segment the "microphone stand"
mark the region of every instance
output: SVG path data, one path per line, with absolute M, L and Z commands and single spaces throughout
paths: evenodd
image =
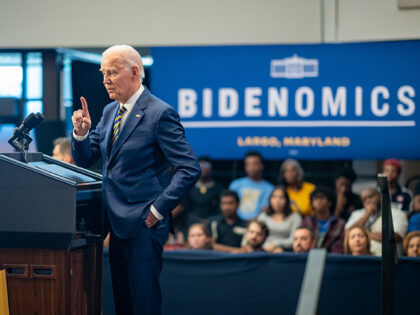
M 15 128 L 12 136 L 7 142 L 14 147 L 18 151 L 21 153 L 21 162 L 27 163 L 28 157 L 29 144 L 32 142 L 32 138 L 29 135 L 30 130 L 31 130 L 40 124 L 44 120 L 44 116 L 40 113 L 32 113 L 27 116 L 19 127 Z
M 19 130 L 16 128 L 14 131 L 13 135 L 8 141 L 8 143 L 14 147 L 15 149 L 21 153 L 21 162 L 27 163 L 29 146 L 33 139 L 29 136 L 28 132 L 23 132 Z

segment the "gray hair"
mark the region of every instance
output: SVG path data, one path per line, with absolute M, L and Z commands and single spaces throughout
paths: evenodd
M 286 159 L 282 164 L 280 168 L 280 173 L 282 177 L 286 168 L 286 167 L 291 166 L 295 167 L 297 169 L 298 177 L 298 181 L 300 184 L 303 180 L 304 176 L 304 171 L 302 167 L 298 161 L 293 159 Z
M 127 69 L 129 70 L 134 66 L 138 66 L 140 74 L 140 78 L 143 80 L 145 77 L 145 73 L 142 60 L 140 55 L 136 49 L 135 49 L 131 46 L 123 44 L 124 45 L 115 45 L 110 47 L 103 52 L 102 55 L 104 57 L 107 55 L 115 53 L 123 53 Z

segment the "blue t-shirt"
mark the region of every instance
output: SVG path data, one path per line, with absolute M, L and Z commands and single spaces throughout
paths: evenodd
M 420 213 L 416 213 L 412 215 L 411 216 L 408 222 L 408 229 L 407 233 L 409 233 L 413 231 L 420 231 Z
M 268 182 L 264 180 L 257 182 L 252 180 L 247 177 L 246 177 L 235 180 L 230 184 L 229 189 L 237 192 L 240 198 L 240 203 L 237 214 L 241 219 L 245 220 L 249 220 L 255 218 L 259 214 L 260 214 L 263 208 L 268 205 L 269 201 L 269 197 L 274 187 L 273 185 Z
M 330 218 L 326 220 L 318 220 L 318 229 L 320 233 L 326 233 L 328 231 L 330 224 L 333 219 L 333 216 L 330 216 Z
M 319 236 L 317 244 L 317 247 L 322 247 L 323 240 L 326 234 L 333 219 L 333 217 L 332 215 L 329 219 L 325 220 L 318 220 L 318 226 Z

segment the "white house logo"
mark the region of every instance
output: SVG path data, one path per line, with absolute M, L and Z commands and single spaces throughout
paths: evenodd
M 298 56 L 295 54 L 291 57 L 275 60 L 271 60 L 270 75 L 273 79 L 274 78 L 301 79 L 307 77 L 318 77 L 318 59 L 306 59 Z

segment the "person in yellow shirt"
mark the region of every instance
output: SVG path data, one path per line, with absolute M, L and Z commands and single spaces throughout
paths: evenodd
M 300 214 L 303 216 L 309 216 L 313 214 L 313 210 L 311 204 L 310 196 L 312 192 L 315 188 L 315 185 L 311 183 L 303 181 L 304 176 L 304 172 L 299 162 L 293 159 L 288 159 L 283 162 L 280 168 L 280 176 L 283 180 L 286 186 L 288 195 L 289 195 L 291 204 L 292 211 Z

